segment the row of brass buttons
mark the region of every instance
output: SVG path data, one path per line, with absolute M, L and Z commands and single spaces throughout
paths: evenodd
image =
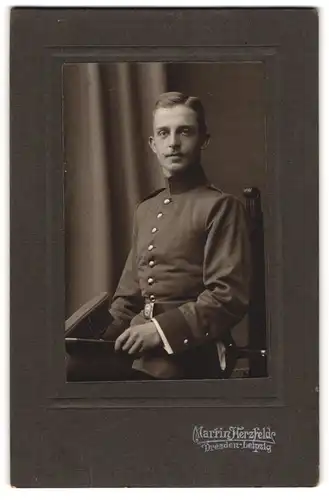
M 147 281 L 150 286 L 154 284 L 154 278 L 150 277 L 149 277 Z M 165 198 L 163 202 L 166 206 L 167 205 L 171 202 L 171 198 Z M 152 269 L 155 265 L 155 262 L 152 258 L 149 262 L 149 265 Z M 148 297 L 150 298 L 151 302 L 155 302 L 156 298 L 154 294 L 152 294 Z M 152 251 L 155 247 L 154 244 L 149 244 L 148 249 L 148 251 Z M 153 227 L 151 231 L 152 234 L 154 234 L 158 231 L 158 227 Z M 163 212 L 160 211 L 157 215 L 157 219 L 159 219 L 163 217 Z
M 155 302 L 156 298 L 154 294 L 150 294 L 149 298 L 151 302 Z M 148 278 L 148 284 L 151 285 L 154 283 L 154 279 L 152 277 Z M 155 264 L 154 260 L 150 260 L 148 265 L 152 268 Z M 164 200 L 164 204 L 167 205 L 171 202 L 171 199 L 167 198 Z M 158 230 L 158 227 L 153 227 L 151 231 L 154 235 Z M 153 244 L 148 245 L 148 250 L 151 251 L 155 248 Z M 157 214 L 157 218 L 160 219 L 163 215 L 162 211 Z M 188 344 L 188 339 L 184 339 L 184 345 Z

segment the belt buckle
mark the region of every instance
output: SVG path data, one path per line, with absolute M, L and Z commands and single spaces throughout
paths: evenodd
M 153 317 L 154 303 L 149 302 L 144 305 L 144 317 L 147 319 L 151 319 Z

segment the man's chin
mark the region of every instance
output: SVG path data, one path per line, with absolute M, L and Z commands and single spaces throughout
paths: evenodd
M 164 171 L 168 173 L 170 175 L 174 175 L 177 173 L 183 172 L 184 171 L 188 169 L 188 164 L 184 163 L 180 163 L 176 162 L 178 163 L 172 163 L 169 165 L 167 165 L 163 166 Z

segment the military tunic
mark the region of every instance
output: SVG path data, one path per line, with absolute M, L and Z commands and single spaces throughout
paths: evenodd
M 241 320 L 247 309 L 249 297 L 249 237 L 244 206 L 238 199 L 217 189 L 208 182 L 200 166 L 183 174 L 174 176 L 165 182 L 167 187 L 154 193 L 138 205 L 134 217 L 132 246 L 109 311 L 115 320 L 105 334 L 105 338 L 115 338 L 130 325 L 145 323 L 150 318 L 145 318 L 144 307 L 146 303 L 154 305 L 154 316 L 174 354 L 169 354 L 162 348 L 150 350 L 134 361 L 133 367 L 158 378 L 187 378 L 206 377 L 215 361 L 215 341 L 225 339 L 231 328 Z

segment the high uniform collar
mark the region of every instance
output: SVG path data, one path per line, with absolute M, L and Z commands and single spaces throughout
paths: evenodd
M 166 189 L 168 190 L 170 194 L 180 194 L 188 191 L 202 185 L 207 185 L 208 181 L 202 168 L 199 164 L 196 166 L 187 168 L 184 172 L 176 174 L 166 179 L 165 180 Z

